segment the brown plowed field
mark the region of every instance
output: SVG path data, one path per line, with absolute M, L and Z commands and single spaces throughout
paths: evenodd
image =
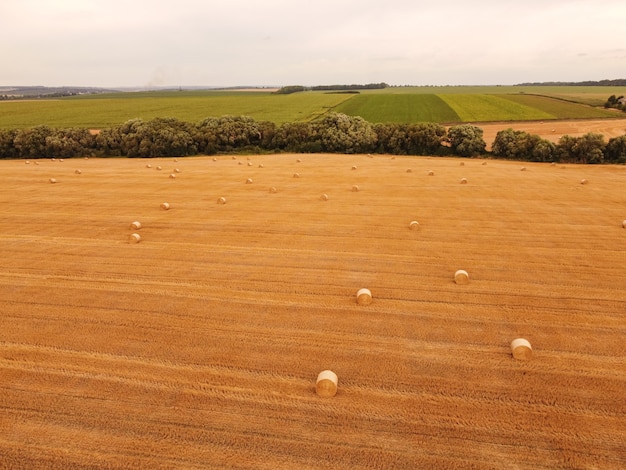
M 600 119 L 596 120 L 568 120 L 546 121 L 519 121 L 507 123 L 481 123 L 475 124 L 483 130 L 483 137 L 487 145 L 489 151 L 498 132 L 504 129 L 510 128 L 538 135 L 556 144 L 563 135 L 568 135 L 574 137 L 579 137 L 590 132 L 596 133 L 604 135 L 607 142 L 610 138 L 622 136 L 626 134 L 626 119 Z
M 470 160 L 383 156 L 279 155 L 246 157 L 163 159 L 125 159 L 3 161 L 0 194 L 0 468 L 104 468 L 389 469 L 468 468 L 485 469 L 626 469 L 626 228 L 626 166 L 582 166 Z M 333 399 L 315 395 L 315 378 L 325 368 L 338 373 L 340 389 Z M 512 359 L 509 343 L 518 336 L 530 340 L 535 354 L 530 362 Z M 357 306 L 356 291 L 364 286 L 372 291 L 373 303 Z M 142 222 L 140 244 L 127 243 L 133 220 Z M 468 270 L 472 282 L 459 286 L 452 281 L 456 269 Z M 420 230 L 409 230 L 412 219 L 420 222 Z M 181 170 L 174 179 L 168 177 L 176 166 Z

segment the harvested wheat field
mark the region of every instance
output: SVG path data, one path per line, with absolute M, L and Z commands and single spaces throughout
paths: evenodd
M 80 175 L 71 161 L 1 161 L 0 280 L 0 468 L 167 468 L 318 469 L 323 468 L 620 469 L 626 467 L 626 229 L 626 167 L 557 165 L 509 162 L 431 158 L 352 155 L 274 155 L 249 157 L 253 165 L 241 165 L 230 157 L 178 159 L 178 178 L 169 178 L 175 164 L 170 160 L 116 159 L 80 159 Z M 337 375 L 336 393 L 316 394 L 317 374 L 329 370 Z M 532 353 L 514 358 L 511 343 L 520 337 L 532 344 Z M 358 303 L 356 293 L 365 288 L 371 292 L 370 302 Z M 455 283 L 457 270 L 469 272 L 469 283 Z M 408 227 L 419 219 L 419 231 Z

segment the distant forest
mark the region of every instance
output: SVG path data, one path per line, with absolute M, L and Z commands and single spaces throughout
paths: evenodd
M 626 86 L 626 79 L 616 79 L 610 80 L 593 81 L 569 82 L 543 82 L 521 83 L 514 86 Z

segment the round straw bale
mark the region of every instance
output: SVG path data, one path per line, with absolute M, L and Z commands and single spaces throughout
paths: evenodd
M 275 187 L 270 187 L 269 192 L 271 193 L 275 193 L 277 192 L 277 188 Z
M 51 158 L 51 161 L 56 161 L 56 158 Z
M 529 360 L 532 356 L 532 349 L 531 345 L 529 341 L 523 338 L 516 338 L 511 343 L 511 348 L 512 354 L 515 359 L 522 360 Z
M 49 181 L 51 183 L 55 183 L 58 181 L 54 178 L 50 178 Z
M 39 162 L 37 161 L 33 162 L 36 164 L 34 165 L 39 165 Z
M 175 179 L 176 178 L 176 174 L 173 173 L 169 175 L 170 180 L 171 179 Z
M 487 162 L 485 161 L 481 163 L 483 164 L 481 165 L 486 166 L 487 164 Z
M 243 165 L 243 162 L 239 161 L 238 160 L 238 165 Z
M 161 203 L 160 208 L 161 206 L 161 209 L 165 210 L 169 210 L 170 208 L 170 204 L 166 202 L 162 202 L 164 203 Z
M 467 184 L 467 180 L 466 178 L 462 178 L 460 181 L 460 184 Z
M 358 185 L 353 185 L 351 189 L 353 192 L 357 192 L 361 190 L 360 189 Z
M 152 165 L 150 164 L 146 164 L 146 168 L 152 168 Z
M 372 301 L 372 296 L 370 290 L 366 288 L 362 288 L 360 289 L 359 289 L 356 296 L 358 305 L 369 305 Z
M 434 171 L 430 170 L 428 172 L 428 176 L 434 176 Z
M 556 166 L 556 162 L 551 162 L 551 166 Z
M 25 164 L 30 164 L 30 162 L 31 161 L 27 160 L 26 159 Z
M 520 171 L 526 171 L 526 167 L 522 167 L 521 166 Z
M 217 158 L 215 157 L 212 159 L 215 163 L 217 160 Z
M 139 234 L 135 233 L 134 233 L 129 236 L 129 243 L 138 243 L 141 241 L 141 237 Z
M 302 162 L 302 159 L 298 158 L 297 161 L 298 163 Z
M 295 178 L 299 178 L 300 176 L 300 174 L 298 173 L 294 173 L 293 177 Z
M 464 166 L 466 164 L 464 162 L 460 162 L 460 166 Z
M 159 171 L 163 169 L 162 168 L 161 166 L 157 166 L 156 169 L 157 170 Z
M 64 162 L 64 159 L 59 159 L 59 162 Z
M 318 374 L 316 382 L 316 394 L 321 397 L 328 398 L 333 397 L 337 394 L 338 379 L 337 375 L 333 371 L 329 370 L 324 370 Z
M 176 173 L 180 173 L 181 171 L 179 168 L 175 168 L 174 171 Z
M 130 228 L 133 230 L 137 230 L 141 229 L 141 223 L 138 221 L 134 221 L 130 224 Z
M 252 159 L 249 157 L 247 157 L 247 160 L 249 161 Z
M 253 166 L 252 162 L 248 162 L 247 166 L 248 165 L 249 166 Z
M 622 227 L 626 229 L 626 219 L 622 221 Z
M 246 180 L 246 184 L 250 184 L 254 181 L 250 178 L 247 178 Z
M 469 277 L 468 273 L 464 270 L 457 270 L 454 275 L 454 280 L 456 284 L 465 285 L 463 284 L 468 284 L 470 280 Z
M 262 164 L 260 164 L 259 163 L 258 168 L 264 168 L 264 165 Z
M 80 169 L 76 169 L 75 172 L 75 174 L 82 174 L 82 171 Z
M 409 225 L 409 228 L 412 230 L 417 230 L 421 227 L 420 226 L 419 222 L 415 221 L 411 221 Z
M 323 201 L 327 201 L 329 198 L 327 194 L 322 194 L 320 197 L 321 200 Z
M 588 183 L 588 180 L 586 179 L 582 179 L 580 182 L 580 184 L 584 185 Z
M 217 199 L 217 204 L 222 204 L 222 205 L 226 203 L 226 199 L 223 197 L 221 197 Z
M 408 173 L 411 173 L 412 171 L 413 170 L 409 168 L 405 171 Z
M 353 165 L 352 168 L 352 170 L 357 170 L 357 166 L 355 165 Z
M 232 160 L 236 160 L 236 157 L 234 156 L 232 156 Z
M 90 158 L 88 157 L 84 157 L 85 160 L 88 160 Z

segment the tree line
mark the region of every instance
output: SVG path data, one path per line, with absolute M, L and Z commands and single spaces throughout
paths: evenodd
M 486 151 L 482 128 L 471 124 L 459 124 L 448 128 L 436 123 L 397 124 L 393 123 L 371 123 L 361 118 L 338 113 L 330 113 L 321 119 L 311 122 L 292 122 L 279 125 L 245 116 L 227 116 L 207 118 L 198 123 L 191 123 L 172 118 L 157 118 L 146 121 L 137 118 L 92 134 L 87 128 L 71 128 L 59 129 L 42 126 L 24 129 L 0 129 L 0 159 L 69 158 L 83 156 L 157 157 L 224 154 L 229 153 L 331 153 L 344 154 L 365 153 L 474 157 L 485 156 L 526 161 L 584 163 L 626 163 L 626 135 L 605 140 L 601 134 L 589 133 L 580 137 L 564 136 L 555 144 L 537 135 L 511 129 L 500 131 L 495 138 L 490 152 Z

